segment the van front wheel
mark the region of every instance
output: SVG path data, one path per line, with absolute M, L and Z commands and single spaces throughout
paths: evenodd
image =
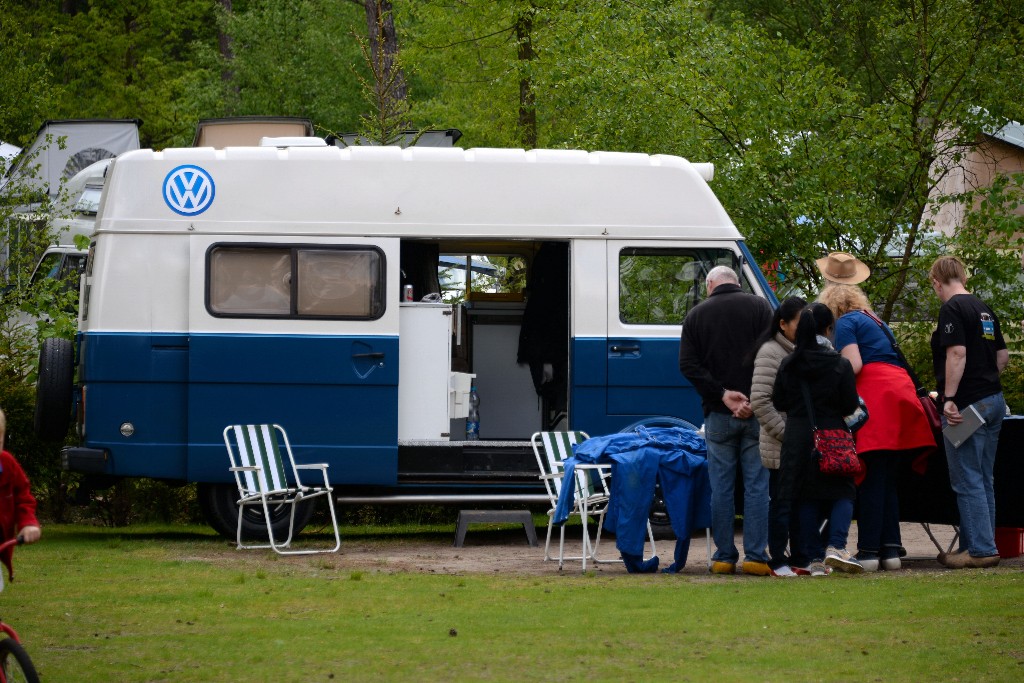
M 40 351 L 34 422 L 35 432 L 40 439 L 50 442 L 63 441 L 67 435 L 72 413 L 74 358 L 74 349 L 71 341 L 60 338 L 48 338 L 43 340 Z
M 212 528 L 225 537 L 234 540 L 236 536 L 238 520 L 238 488 L 232 484 L 199 484 L 197 493 L 201 509 L 205 519 Z M 242 540 L 261 541 L 268 541 L 267 526 L 262 506 L 246 506 L 242 521 Z M 282 540 L 287 538 L 291 511 L 291 505 L 270 506 L 270 519 L 275 539 Z M 295 512 L 295 523 L 294 534 L 298 535 L 309 522 L 314 512 L 313 501 L 300 502 Z

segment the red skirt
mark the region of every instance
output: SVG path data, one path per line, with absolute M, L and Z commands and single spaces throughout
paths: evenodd
M 858 392 L 868 408 L 869 418 L 862 428 L 856 432 L 855 437 L 858 453 L 862 454 L 877 450 L 896 451 L 906 451 L 936 448 L 936 442 L 912 381 L 905 369 L 883 362 L 873 362 L 863 366 L 856 380 Z

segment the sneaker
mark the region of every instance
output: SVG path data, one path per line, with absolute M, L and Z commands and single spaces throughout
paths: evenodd
M 795 577 L 799 575 L 795 570 L 788 565 L 782 565 L 771 570 L 771 577 Z
M 878 571 L 880 562 L 878 553 L 862 550 L 857 553 L 855 560 L 860 563 L 864 572 L 874 572 Z
M 890 571 L 900 570 L 902 567 L 902 563 L 900 557 L 894 548 L 883 547 L 881 555 L 880 565 L 882 569 Z
M 841 571 L 849 573 L 860 573 L 864 571 L 864 567 L 844 548 L 837 548 L 829 546 L 826 552 L 825 564 Z
M 735 564 L 733 563 L 718 561 L 714 561 L 709 571 L 713 574 L 735 574 Z
M 813 577 L 826 576 L 830 574 L 832 570 L 831 568 L 820 561 L 816 561 L 808 564 L 804 571 L 806 571 L 808 575 Z
M 751 561 L 747 560 L 742 564 L 741 569 L 743 574 L 757 576 L 767 576 L 771 575 L 772 571 L 768 564 L 758 561 Z

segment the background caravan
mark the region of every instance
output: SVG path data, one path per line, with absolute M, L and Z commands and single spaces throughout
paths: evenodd
M 775 300 L 734 226 L 708 186 L 713 168 L 670 156 L 578 151 L 363 147 L 259 147 L 142 150 L 121 155 L 109 171 L 83 283 L 77 345 L 43 347 L 53 371 L 41 381 L 40 401 L 60 417 L 74 413 L 81 445 L 63 450 L 65 467 L 101 478 L 144 477 L 199 483 L 203 509 L 214 528 L 233 535 L 237 512 L 221 434 L 228 424 L 269 422 L 284 425 L 300 460 L 330 463 L 329 475 L 340 496 L 505 499 L 542 497 L 529 439 L 539 429 L 568 429 L 607 434 L 644 418 L 671 416 L 702 424 L 699 396 L 677 370 L 680 320 L 702 298 L 704 275 L 718 263 L 738 269 L 744 289 Z M 464 422 L 470 381 L 480 395 L 480 440 L 466 441 Z M 78 384 L 71 388 L 72 362 L 77 362 Z

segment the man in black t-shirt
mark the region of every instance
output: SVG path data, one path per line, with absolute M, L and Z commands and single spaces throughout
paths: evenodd
M 998 564 L 999 557 L 995 542 L 995 511 L 993 470 L 1001 425 L 1006 409 L 999 376 L 1006 366 L 1009 358 L 998 319 L 986 304 L 966 290 L 967 272 L 958 258 L 946 256 L 936 260 L 930 270 L 933 288 L 943 304 L 940 308 L 938 326 L 931 339 L 934 370 L 942 396 L 944 426 L 963 423 L 963 411 L 976 410 L 985 422 L 958 446 L 944 438 L 951 484 L 957 498 L 960 517 L 960 546 L 958 553 L 940 553 L 939 561 L 949 568 L 990 567 Z

